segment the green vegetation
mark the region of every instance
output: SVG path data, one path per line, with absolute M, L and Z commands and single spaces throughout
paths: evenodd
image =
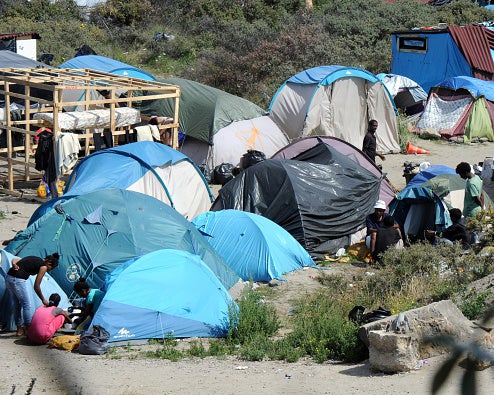
M 433 26 L 440 22 L 459 24 L 489 20 L 493 14 L 469 0 L 463 0 L 441 7 L 434 7 L 412 0 L 404 0 L 394 3 L 386 3 L 379 0 L 316 0 L 312 10 L 307 10 L 305 0 L 254 0 L 242 1 L 180 0 L 176 1 L 158 0 L 108 0 L 92 9 L 88 15 L 83 14 L 73 0 L 17 0 L 0 1 L 0 30 L 5 33 L 36 32 L 42 36 L 37 52 L 54 54 L 54 66 L 74 56 L 77 49 L 86 44 L 93 48 L 98 54 L 111 57 L 142 68 L 156 75 L 189 78 L 246 98 L 265 108 L 281 83 L 294 74 L 308 68 L 325 64 L 338 64 L 361 67 L 377 73 L 389 70 L 391 58 L 391 32 L 418 26 Z M 170 40 L 154 39 L 155 35 L 162 32 L 175 37 Z

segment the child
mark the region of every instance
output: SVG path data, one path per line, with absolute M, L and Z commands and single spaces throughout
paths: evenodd
M 65 321 L 72 323 L 71 319 L 67 312 L 58 307 L 61 299 L 60 295 L 56 293 L 50 295 L 49 300 L 49 306 L 41 306 L 37 308 L 34 314 L 30 325 L 27 331 L 27 335 L 30 341 L 36 344 L 45 344 L 52 338 L 56 331 L 62 327 Z
M 81 277 L 74 285 L 74 290 L 80 297 L 85 298 L 86 302 L 81 315 L 82 318 L 87 325 L 83 325 L 84 329 L 89 326 L 90 322 L 97 310 L 105 294 L 104 292 L 98 289 L 92 289 L 87 282 L 85 278 Z

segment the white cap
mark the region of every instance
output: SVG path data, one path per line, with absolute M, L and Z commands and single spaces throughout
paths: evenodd
M 375 209 L 379 209 L 386 210 L 386 204 L 383 200 L 379 200 L 375 203 L 374 208 Z

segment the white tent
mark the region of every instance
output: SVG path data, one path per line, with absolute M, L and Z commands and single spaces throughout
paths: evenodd
M 313 135 L 323 135 L 336 137 L 348 142 L 357 147 L 361 147 L 367 129 L 368 121 L 375 118 L 379 123 L 377 138 L 378 150 L 385 153 L 396 153 L 400 151 L 395 108 L 392 98 L 382 82 L 373 74 L 363 69 L 340 66 L 321 66 L 306 70 L 290 78 L 279 88 L 270 105 L 269 115 L 291 139 Z

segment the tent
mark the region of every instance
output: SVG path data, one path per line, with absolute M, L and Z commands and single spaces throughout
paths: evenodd
M 58 68 L 81 69 L 90 69 L 126 77 L 142 79 L 148 81 L 154 81 L 157 79 L 150 74 L 138 68 L 116 60 L 98 55 L 84 55 L 82 56 L 77 56 L 61 64 Z
M 379 195 L 380 179 L 344 155 L 329 147 L 335 159 L 331 165 L 326 165 L 295 160 L 277 159 L 268 159 L 247 168 L 229 182 L 219 191 L 219 195 L 212 207 L 212 212 L 224 209 L 235 209 L 255 213 L 270 219 L 285 229 L 314 257 L 320 257 L 327 253 L 335 253 L 339 248 L 347 246 L 360 239 L 360 234 L 355 241 L 351 236 L 365 227 L 365 217 L 373 211 L 373 206 Z
M 494 117 L 494 81 L 485 81 L 471 77 L 460 76 L 444 80 L 432 88 L 425 108 L 416 126 L 416 132 L 420 133 L 423 131 L 447 138 L 463 136 L 463 141 L 468 142 L 473 138 L 486 138 L 490 141 L 494 141 L 494 131 L 493 127 Z
M 308 266 L 316 266 L 310 256 L 296 240 L 283 228 L 267 218 L 252 213 L 236 210 L 222 210 L 202 214 L 195 218 L 192 222 L 230 267 L 244 280 L 263 281 L 267 282 L 273 279 L 282 280 L 282 276 L 287 273 Z
M 288 159 L 303 160 L 315 163 L 326 164 L 330 164 L 333 159 L 330 150 L 319 150 L 313 151 L 315 155 L 305 155 L 305 153 L 317 145 L 321 144 L 325 147 L 332 147 L 342 154 L 353 160 L 382 180 L 380 188 L 379 199 L 383 200 L 388 204 L 395 196 L 395 190 L 389 181 L 375 163 L 370 160 L 362 151 L 349 143 L 338 138 L 329 136 L 312 136 L 298 139 L 294 141 L 277 152 L 271 157 L 274 159 Z
M 229 329 L 229 309 L 235 305 L 229 294 L 213 273 L 198 256 L 187 252 L 170 249 L 164 249 L 147 254 L 132 260 L 121 266 L 109 275 L 105 283 L 106 293 L 93 319 L 92 324 L 104 327 L 110 334 L 109 342 L 128 342 L 133 340 L 158 338 L 165 339 L 171 335 L 176 338 L 191 337 L 225 337 Z
M 9 291 L 7 290 L 5 282 L 5 277 L 8 271 L 11 267 L 11 261 L 17 257 L 2 249 L 0 251 L 0 330 L 11 330 L 15 329 L 15 324 L 13 316 L 13 302 Z M 48 299 L 49 296 L 54 293 L 58 293 L 61 298 L 59 305 L 60 308 L 68 308 L 71 304 L 66 294 L 58 285 L 55 280 L 51 277 L 49 273 L 46 273 L 43 278 L 40 285 L 43 295 Z M 41 301 L 34 291 L 34 286 L 35 276 L 30 276 L 28 280 L 29 282 L 29 291 L 34 302 L 35 309 L 42 305 Z
M 154 198 L 140 193 L 119 189 L 105 189 L 74 197 L 59 204 L 21 232 L 7 246 L 7 251 L 22 257 L 30 255 L 43 256 L 56 252 L 60 254 L 59 266 L 50 272 L 52 276 L 67 294 L 72 293 L 74 282 L 81 276 L 85 276 L 92 287 L 99 288 L 103 283 L 106 275 L 117 267 L 131 259 L 159 249 L 172 248 L 187 251 L 199 255 L 218 277 L 227 289 L 231 288 L 239 279 L 207 242 L 194 226 L 169 206 Z
M 80 195 L 93 191 L 111 188 L 120 188 L 142 193 L 156 198 L 174 208 L 185 217 L 191 219 L 201 213 L 209 210 L 213 197 L 205 178 L 195 164 L 187 157 L 181 153 L 163 144 L 147 141 L 143 141 L 95 152 L 79 161 L 67 181 L 64 193 L 64 197 L 58 200 L 65 200 L 69 197 Z M 31 218 L 30 224 L 55 205 L 57 201 L 49 201 L 39 208 Z
M 205 165 L 211 170 L 218 165 L 223 163 L 238 164 L 242 155 L 250 149 L 261 151 L 268 156 L 289 142 L 287 138 L 274 122 L 267 117 L 264 110 L 247 100 L 212 87 L 181 78 L 167 78 L 159 81 L 179 86 L 181 91 L 179 107 L 179 128 L 186 136 L 181 148 L 182 152 L 188 156 L 198 165 Z M 140 108 L 141 112 L 150 115 L 173 116 L 175 110 L 173 100 L 162 99 L 147 102 Z
M 423 239 L 425 230 L 435 230 L 440 231 L 451 225 L 451 220 L 449 216 L 449 209 L 454 208 L 463 209 L 465 182 L 454 170 L 445 166 L 435 165 L 417 174 L 397 196 L 389 206 L 389 210 L 406 234 L 411 239 Z
M 379 123 L 377 138 L 378 151 L 396 153 L 400 151 L 394 103 L 384 84 L 373 74 L 364 69 L 333 65 L 312 68 L 301 72 L 287 80 L 278 90 L 271 101 L 268 111 L 270 116 L 291 139 L 313 135 L 324 135 L 337 137 L 358 147 L 362 146 L 363 139 L 367 130 L 369 120 L 376 119 Z
M 384 84 L 392 96 L 395 104 L 398 109 L 404 110 L 407 115 L 412 115 L 423 111 L 425 101 L 427 100 L 427 94 L 419 84 L 407 77 L 394 74 L 386 74 L 382 73 L 377 75 L 377 76 Z

